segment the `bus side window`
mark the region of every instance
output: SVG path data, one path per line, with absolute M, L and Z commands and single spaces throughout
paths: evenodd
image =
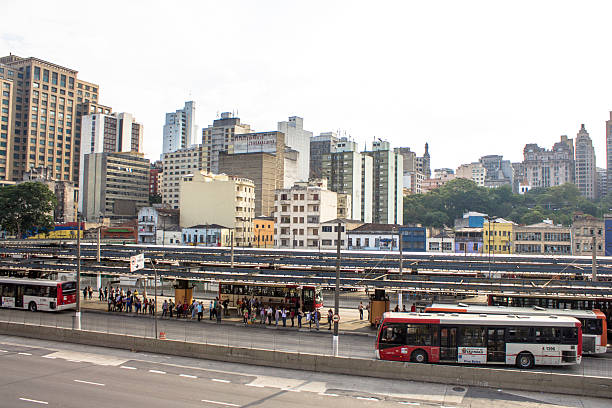
M 402 346 L 406 344 L 406 325 L 399 323 L 391 323 L 385 325 L 382 330 L 379 342 L 379 349 Z
M 220 291 L 223 294 L 232 294 L 231 285 L 227 284 L 221 284 Z
M 467 326 L 460 328 L 461 338 L 461 345 L 468 347 L 485 347 L 485 337 L 486 329 L 482 327 L 471 327 Z
M 529 342 L 530 338 L 530 327 L 509 327 L 507 331 L 507 336 L 508 338 L 507 342 L 512 343 L 525 343 Z

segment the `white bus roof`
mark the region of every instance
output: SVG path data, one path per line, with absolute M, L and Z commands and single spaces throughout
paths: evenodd
M 54 286 L 58 284 L 68 283 L 72 282 L 72 283 L 76 282 L 72 280 L 66 281 L 60 281 L 40 279 L 15 278 L 8 278 L 0 277 L 0 283 L 11 283 L 32 284 L 48 286 Z
M 552 315 L 542 316 L 512 315 L 493 315 L 479 314 L 457 313 L 416 313 L 394 312 L 387 312 L 383 314 L 383 320 L 392 322 L 394 321 L 399 322 L 410 319 L 410 320 L 423 321 L 423 323 L 456 324 L 470 324 L 490 326 L 490 325 L 511 326 L 557 326 L 574 327 L 578 321 L 576 318 L 568 316 L 556 316 Z
M 427 312 L 431 313 L 438 312 L 481 314 L 506 315 L 538 315 L 545 316 L 550 315 L 563 316 L 567 316 L 579 318 L 597 318 L 597 314 L 590 310 L 564 309 L 548 309 L 537 306 L 531 307 L 516 307 L 496 306 L 457 304 L 436 304 L 434 303 L 426 308 L 439 309 Z

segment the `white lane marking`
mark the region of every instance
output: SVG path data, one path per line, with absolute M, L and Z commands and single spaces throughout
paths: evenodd
M 260 388 L 264 388 L 265 387 L 264 385 L 256 384 L 244 384 L 247 386 Z
M 340 396 L 338 394 L 328 393 L 319 393 L 319 395 L 326 396 L 336 397 Z
M 0 352 L 5 353 L 9 352 L 5 350 L 0 350 Z
M 211 380 L 215 382 L 226 383 L 230 383 L 230 381 L 229 380 L 219 379 L 213 379 Z
M 400 401 L 399 404 L 410 405 L 416 406 L 420 406 L 420 403 L 414 402 Z
M 181 374 L 178 376 L 182 377 L 189 378 L 197 379 L 197 376 L 185 374 Z
M 200 400 L 203 402 L 207 403 L 220 405 L 227 406 L 235 407 L 239 407 L 239 405 L 230 403 L 216 401 L 208 400 Z
M 79 363 L 82 361 L 78 360 L 75 360 L 69 359 L 65 361 Z
M 162 374 L 166 374 L 166 372 L 165 371 L 153 370 L 147 370 L 151 373 Z
M 136 370 L 137 368 L 129 366 L 121 366 L 119 367 L 123 369 Z
M 44 355 L 46 356 L 42 356 L 43 358 L 50 359 L 56 359 L 56 357 L 48 355 Z
M 380 401 L 379 399 L 370 397 L 355 397 L 360 400 L 373 401 L 378 401 L 376 402 Z
M 29 353 L 23 352 L 18 352 L 19 355 L 31 356 L 33 354 Z
M 100 386 L 104 386 L 106 385 L 101 383 L 91 382 L 82 380 L 78 380 L 76 379 L 73 381 L 76 382 L 86 384 Z
M 23 401 L 35 403 L 39 404 L 48 405 L 48 402 L 37 400 L 30 399 L 26 398 L 18 398 Z

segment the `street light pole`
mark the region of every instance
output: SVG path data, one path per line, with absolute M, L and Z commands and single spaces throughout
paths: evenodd
M 73 318 L 72 330 L 81 330 L 81 298 L 80 300 L 81 293 L 80 286 L 81 264 L 80 242 L 81 222 L 81 218 L 80 214 L 77 214 L 77 265 L 76 288 L 76 307 L 75 314 Z
M 400 228 L 399 233 L 399 274 L 400 280 L 402 280 L 403 274 L 403 252 L 402 233 Z M 401 312 L 402 309 L 403 303 L 403 294 L 401 288 L 398 293 L 398 306 Z
M 153 312 L 154 316 L 154 322 L 155 338 L 158 339 L 158 330 L 157 311 L 157 307 L 158 303 L 157 298 L 157 271 L 154 264 L 154 260 L 150 259 L 152 267 L 153 267 L 154 271 L 154 299 L 155 297 L 154 304 Z
M 596 238 L 594 235 L 592 238 L 592 281 L 595 282 L 597 281 L 597 270 L 596 249 Z
M 233 228 L 230 232 L 231 250 L 231 268 L 235 267 L 234 266 L 234 230 Z
M 336 275 L 334 299 L 334 309 L 335 317 L 339 316 L 339 302 L 340 280 L 341 252 L 341 224 L 342 223 L 338 222 L 337 227 L 338 228 L 337 235 L 337 248 L 336 271 Z M 333 354 L 336 358 L 339 354 L 339 323 L 337 318 L 336 317 L 334 323 L 333 340 Z

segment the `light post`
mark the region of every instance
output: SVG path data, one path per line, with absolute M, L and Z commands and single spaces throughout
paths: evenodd
M 338 228 L 337 235 L 337 251 L 336 268 L 336 272 L 334 304 L 334 318 L 333 345 L 333 354 L 336 358 L 339 353 L 339 324 L 338 320 L 339 316 L 339 293 L 340 289 L 339 285 L 340 277 L 341 255 L 341 227 L 342 223 L 338 222 L 337 227 Z
M 152 266 L 154 270 L 154 306 L 153 310 L 154 318 L 154 322 L 155 338 L 158 339 L 158 331 L 157 310 L 158 301 L 157 298 L 157 271 L 155 267 L 155 262 L 151 257 L 150 261 Z
M 402 232 L 400 227 L 399 232 L 399 274 L 400 280 L 402 280 L 403 272 L 403 253 Z M 401 288 L 400 289 L 398 295 L 398 306 L 401 312 L 402 309 L 403 303 L 403 294 Z
M 77 212 L 77 264 L 76 287 L 76 306 L 75 315 L 73 316 L 72 329 L 75 330 L 81 330 L 81 302 L 80 298 L 81 294 L 80 285 L 81 259 L 80 246 L 81 219 L 81 215 Z

